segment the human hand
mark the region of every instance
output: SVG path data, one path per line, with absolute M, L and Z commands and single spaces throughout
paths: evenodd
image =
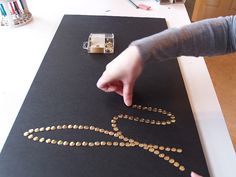
M 97 87 L 102 90 L 106 92 L 115 92 L 120 95 L 123 96 L 124 102 L 127 106 L 131 106 L 132 102 L 133 94 L 133 90 L 135 82 L 139 75 L 141 74 L 143 66 L 143 62 L 140 55 L 138 48 L 135 46 L 130 46 L 125 50 L 117 57 L 106 66 L 106 70 L 105 70 L 100 78 L 97 83 Z
M 191 172 L 191 177 L 203 177 L 193 172 Z

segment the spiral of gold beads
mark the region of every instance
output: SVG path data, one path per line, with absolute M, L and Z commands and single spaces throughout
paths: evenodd
M 30 140 L 42 143 L 57 145 L 61 146 L 80 147 L 99 147 L 103 146 L 118 147 L 139 147 L 147 151 L 168 162 L 181 171 L 185 171 L 185 167 L 177 161 L 169 156 L 165 154 L 170 152 L 175 153 L 182 153 L 182 149 L 175 147 L 171 147 L 153 144 L 143 143 L 128 137 L 123 134 L 119 129 L 117 125 L 119 120 L 124 119 L 131 121 L 140 122 L 140 123 L 149 124 L 157 126 L 163 126 L 172 124 L 176 122 L 176 118 L 172 113 L 160 108 L 153 107 L 149 107 L 138 105 L 132 105 L 132 108 L 145 111 L 155 112 L 161 114 L 166 115 L 166 120 L 159 121 L 159 120 L 141 118 L 125 114 L 120 114 L 112 118 L 111 122 L 111 126 L 113 130 L 105 130 L 105 129 L 93 126 L 85 125 L 72 124 L 66 125 L 52 125 L 52 126 L 30 129 L 22 134 Z M 44 132 L 60 130 L 65 130 L 67 129 L 82 130 L 86 130 L 93 131 L 111 136 L 120 140 L 118 141 L 90 141 L 92 142 L 84 141 L 73 141 L 59 140 L 42 137 L 36 136 L 35 134 L 40 132 Z

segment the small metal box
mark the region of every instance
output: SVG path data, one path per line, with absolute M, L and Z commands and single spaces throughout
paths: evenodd
M 90 53 L 114 53 L 114 34 L 112 33 L 90 33 L 88 40 L 89 41 L 84 42 L 83 44 L 83 48 L 87 50 L 89 54 Z

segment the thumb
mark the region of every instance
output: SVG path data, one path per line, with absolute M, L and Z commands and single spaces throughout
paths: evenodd
M 123 87 L 123 96 L 124 102 L 126 105 L 127 106 L 131 106 L 132 104 L 133 95 L 133 91 L 134 83 L 125 83 Z

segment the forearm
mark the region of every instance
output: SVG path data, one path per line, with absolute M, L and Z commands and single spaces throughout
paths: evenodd
M 230 16 L 226 17 L 222 17 L 211 19 L 201 21 L 190 24 L 181 28 L 175 28 L 169 29 L 157 34 L 135 41 L 130 44 L 132 45 L 136 45 L 139 50 L 143 60 L 145 61 L 152 57 L 157 59 L 161 61 L 180 56 L 210 56 L 224 54 L 232 52 L 236 50 L 236 21 L 235 16 Z

